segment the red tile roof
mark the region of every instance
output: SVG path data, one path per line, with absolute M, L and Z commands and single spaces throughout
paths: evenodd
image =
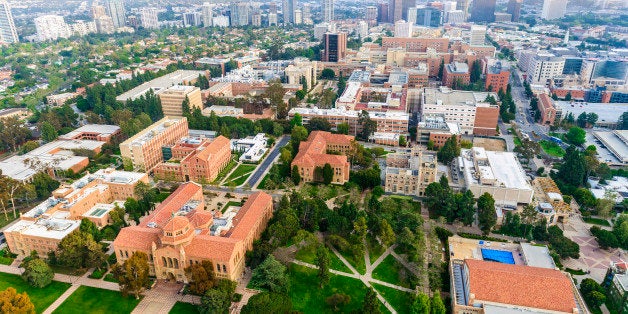
M 465 263 L 469 271 L 469 293 L 474 294 L 475 300 L 522 306 L 533 308 L 571 313 L 576 306 L 572 289 L 572 285 L 569 278 L 558 270 L 520 265 L 514 265 L 478 260 L 466 259 Z
M 114 248 L 123 247 L 131 247 L 142 250 L 150 251 L 153 242 L 159 244 L 159 237 L 161 233 L 161 229 L 136 226 L 132 226 L 128 227 L 122 228 L 113 243 Z
M 196 235 L 189 244 L 184 247 L 186 254 L 189 258 L 208 259 L 215 259 L 225 261 L 230 260 L 237 246 L 241 245 L 240 241 L 235 239 L 208 235 Z
M 206 145 L 204 149 L 200 150 L 196 155 L 196 157 L 202 160 L 208 160 L 214 155 L 218 152 L 225 147 L 230 147 L 230 140 L 225 137 L 221 135 L 216 138 L 210 143 Z
M 293 164 L 313 167 L 317 165 L 323 165 L 326 163 L 339 166 L 347 163 L 347 156 L 327 154 L 327 145 L 350 145 L 354 138 L 353 136 L 338 134 L 333 134 L 329 132 L 319 131 L 313 131 L 309 136 L 307 141 L 300 143 L 298 153 L 293 160 Z
M 233 219 L 234 227 L 227 233 L 227 237 L 239 240 L 243 240 L 246 239 L 250 232 L 253 232 L 252 227 L 264 214 L 264 210 L 270 206 L 272 207 L 272 198 L 269 194 L 262 192 L 253 193 L 241 208 Z
M 148 217 L 141 221 L 140 226 L 145 227 L 151 222 L 156 223 L 158 227 L 163 228 L 170 219 L 172 218 L 173 214 L 180 210 L 198 191 L 203 189 L 201 185 L 193 182 L 188 182 L 183 184 L 174 192 L 160 204 L 156 208 Z

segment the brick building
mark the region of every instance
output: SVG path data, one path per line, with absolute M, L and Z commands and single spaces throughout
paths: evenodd
M 382 48 L 386 49 L 393 48 L 402 48 L 409 52 L 426 52 L 430 48 L 434 49 L 436 52 L 440 52 L 444 53 L 448 51 L 449 43 L 449 38 L 418 38 L 414 37 L 410 38 L 386 37 L 382 37 Z
M 307 182 L 322 181 L 322 177 L 318 177 L 316 168 L 323 168 L 326 164 L 330 164 L 334 171 L 332 183 L 339 184 L 344 184 L 349 180 L 350 164 L 346 155 L 350 150 L 354 137 L 349 135 L 333 134 L 329 132 L 319 131 L 314 131 L 309 136 L 307 141 L 300 143 L 299 151 L 292 162 L 291 167 L 298 166 L 302 181 Z M 335 152 L 343 155 L 330 154 L 327 152 Z
M 485 90 L 495 92 L 501 91 L 506 92 L 509 81 L 510 75 L 509 67 L 503 66 L 500 60 L 491 65 L 487 66 L 486 73 Z
M 470 82 L 470 74 L 468 65 L 464 63 L 458 62 L 454 62 L 449 64 L 445 64 L 443 73 L 442 84 L 443 86 L 452 87 L 456 84 L 461 84 L 468 85 Z
M 158 164 L 154 169 L 154 174 L 156 178 L 165 180 L 184 181 L 211 182 L 215 180 L 221 170 L 223 170 L 229 162 L 231 157 L 230 141 L 223 136 L 219 136 L 213 140 L 190 138 L 184 138 L 173 146 L 164 148 L 164 150 L 171 158 L 162 163 Z
M 273 210 L 273 201 L 271 196 L 263 192 L 257 192 L 251 195 L 241 208 L 235 210 L 231 208 L 223 214 L 206 211 L 202 186 L 191 181 L 182 185 L 137 226 L 131 226 L 122 229 L 113 244 L 118 263 L 122 263 L 138 251 L 145 253 L 149 258 L 150 274 L 159 279 L 166 279 L 187 282 L 184 269 L 189 266 L 207 260 L 212 262 L 217 277 L 236 281 L 244 271 L 246 251 L 253 249 L 253 241 L 259 238 L 271 217 Z
M 538 108 L 541 114 L 540 123 L 546 125 L 553 125 L 556 117 L 556 109 L 553 100 L 546 94 L 538 94 Z

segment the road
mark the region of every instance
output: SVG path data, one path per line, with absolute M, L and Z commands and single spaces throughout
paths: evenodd
M 521 77 L 518 70 L 513 66 L 513 71 L 511 89 L 511 94 L 517 106 L 517 111 L 515 121 L 521 133 L 526 134 L 533 140 L 550 140 L 547 135 L 548 127 L 540 125 L 534 122 L 534 118 L 529 110 L 530 99 L 526 96 Z
M 268 171 L 277 157 L 279 156 L 281 148 L 288 144 L 290 140 L 290 136 L 285 136 L 280 138 L 273 149 L 268 155 L 257 169 L 253 173 L 248 179 L 247 182 L 248 186 L 255 187 L 259 182 L 262 178 L 264 174 Z

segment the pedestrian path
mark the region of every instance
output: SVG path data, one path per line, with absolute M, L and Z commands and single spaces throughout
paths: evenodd
M 43 314 L 50 314 L 56 310 L 67 298 L 77 290 L 80 286 L 79 284 L 72 284 L 72 286 L 67 290 L 56 300 L 45 310 L 44 309 Z

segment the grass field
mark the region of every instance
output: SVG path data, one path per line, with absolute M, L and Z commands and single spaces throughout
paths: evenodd
M 367 242 L 369 253 L 370 263 L 374 263 L 376 259 L 384 253 L 385 249 L 372 237 L 367 237 Z
M 392 288 L 377 284 L 372 283 L 373 286 L 387 301 L 398 313 L 411 313 L 411 307 L 414 300 L 413 295 L 409 293 Z
M 296 252 L 295 259 L 308 263 L 316 265 L 316 249 L 313 245 L 312 247 L 305 247 Z M 351 273 L 350 269 L 332 252 L 330 250 L 329 254 L 330 260 L 330 264 L 329 268 L 335 270 Z
M 170 311 L 169 314 L 193 314 L 200 313 L 198 310 L 198 306 L 194 304 L 177 301 L 173 307 Z
M 10 265 L 14 261 L 14 257 L 17 255 L 14 255 L 8 251 L 8 248 L 4 248 L 6 249 L 0 250 L 0 264 L 5 265 Z
M 412 288 L 407 280 L 402 280 L 399 272 L 405 269 L 403 265 L 396 260 L 392 255 L 389 255 L 374 269 L 373 274 L 373 278 L 377 279 L 393 284 L 408 288 Z M 407 270 L 406 273 L 410 273 Z
M 57 313 L 61 314 L 70 313 L 82 314 L 88 312 L 91 314 L 98 313 L 130 313 L 137 305 L 141 301 L 131 296 L 125 298 L 121 296 L 120 292 L 84 286 L 81 286 L 56 309 L 53 313 Z
M 256 167 L 256 165 L 242 164 L 241 164 L 234 170 L 228 178 L 227 180 L 229 181 L 233 181 L 235 179 L 248 173 L 251 173 Z
M 326 304 L 325 299 L 336 293 L 343 293 L 349 295 L 351 299 L 349 304 L 339 308 L 340 312 L 347 313 L 357 312 L 361 309 L 363 300 L 368 288 L 359 280 L 352 278 L 341 276 L 331 274 L 329 285 L 319 289 L 319 281 L 317 275 L 317 270 L 298 265 L 292 264 L 289 270 L 289 275 L 291 283 L 289 295 L 293 304 L 293 309 L 303 313 L 332 313 L 333 309 Z
M 232 184 L 236 186 L 239 186 L 245 183 L 248 178 L 252 173 L 248 173 L 232 181 L 227 182 L 226 185 L 228 185 Z
M 14 218 L 12 214 L 7 214 L 7 216 L 5 220 L 5 215 L 0 215 L 0 228 L 4 227 L 5 226 L 11 222 L 15 220 L 20 217 L 18 217 Z
M 565 153 L 564 149 L 563 149 L 558 145 L 555 143 L 549 141 L 541 140 L 543 141 L 539 141 L 539 143 L 542 148 L 548 155 L 556 157 L 563 157 Z
M 356 256 L 358 257 L 353 256 L 351 252 L 344 252 L 339 250 L 340 254 L 361 274 L 365 274 L 366 272 L 366 268 L 364 258 L 363 256 Z
M 608 220 L 599 218 L 587 217 L 583 217 L 583 221 L 584 221 L 587 223 L 599 225 L 604 226 L 611 226 Z
M 230 201 L 226 204 L 225 204 L 221 211 L 223 214 L 227 209 L 228 208 L 232 206 L 236 206 L 240 207 L 242 205 L 241 202 L 231 201 Z
M 37 313 L 41 313 L 47 308 L 71 286 L 69 283 L 65 283 L 54 281 L 51 284 L 44 288 L 35 288 L 28 285 L 20 276 L 6 273 L 0 273 L 0 291 L 5 290 L 9 287 L 12 287 L 16 289 L 18 293 L 26 292 L 34 305 Z
M 231 160 L 225 168 L 221 171 L 213 182 L 213 183 L 217 184 L 221 182 L 232 169 L 237 165 L 236 161 L 232 160 Z

